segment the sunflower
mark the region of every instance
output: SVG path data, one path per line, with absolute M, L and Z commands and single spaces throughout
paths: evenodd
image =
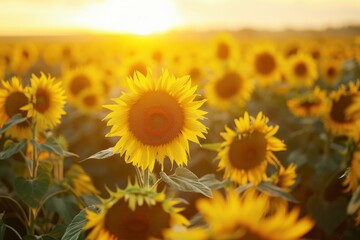
M 235 130 L 225 127 L 226 131 L 221 133 L 221 135 L 225 140 L 216 158 L 220 160 L 218 166 L 220 170 L 225 169 L 224 176 L 242 185 L 251 182 L 257 184 L 265 178 L 265 173 L 268 163 L 276 166 L 281 165 L 272 151 L 281 151 L 286 149 L 286 145 L 279 139 L 273 136 L 278 131 L 278 126 L 268 126 L 267 124 L 269 120 L 260 111 L 256 118 L 250 117 L 246 111 L 244 117 L 235 120 L 236 129 Z
M 355 82 L 357 83 L 349 82 L 349 88 L 347 89 L 345 85 L 341 85 L 339 89 L 331 92 L 330 97 L 330 105 L 327 112 L 324 117 L 325 126 L 332 134 L 337 135 L 346 135 L 349 130 L 355 126 L 359 124 L 360 119 L 356 117 L 356 114 L 348 114 L 349 110 L 353 109 L 356 103 L 356 99 L 359 95 L 359 91 L 360 81 Z
M 340 79 L 342 72 L 342 62 L 340 61 L 326 59 L 320 62 L 320 72 L 321 80 L 325 83 L 330 86 L 334 86 Z
M 200 199 L 197 203 L 197 207 L 203 216 L 205 221 L 209 226 L 211 239 L 256 239 L 279 240 L 284 239 L 288 240 L 293 239 L 298 239 L 309 231 L 313 227 L 314 223 L 310 218 L 306 217 L 299 219 L 299 209 L 296 208 L 290 211 L 286 209 L 281 211 L 274 211 L 271 215 L 267 214 L 269 205 L 267 198 L 263 195 L 259 195 L 253 190 L 248 190 L 241 197 L 234 188 L 226 193 L 226 199 L 219 193 L 215 191 L 213 199 Z
M 348 192 L 352 191 L 353 192 L 356 190 L 359 185 L 360 173 L 360 149 L 359 149 L 353 153 L 350 165 L 350 171 L 343 181 L 343 186 L 347 186 L 346 187 L 345 191 Z
M 65 114 L 64 108 L 65 102 L 65 94 L 61 84 L 61 82 L 56 82 L 55 79 L 45 75 L 43 72 L 39 78 L 33 74 L 31 78 L 31 86 L 29 89 L 29 93 L 31 101 L 28 105 L 22 107 L 22 110 L 28 111 L 27 117 L 31 118 L 36 122 L 38 130 L 40 131 L 53 128 L 60 123 L 61 115 Z
M 287 68 L 285 72 L 287 78 L 290 85 L 294 87 L 308 87 L 312 86 L 316 79 L 317 79 L 318 75 L 317 65 L 315 61 L 311 56 L 299 53 L 289 58 L 287 62 Z
M 281 81 L 281 74 L 280 70 L 282 61 L 280 56 L 277 52 L 274 46 L 267 44 L 263 44 L 265 45 L 260 45 L 256 46 L 251 55 L 250 63 L 253 74 L 259 86 L 263 87 L 270 86 L 277 82 Z
M 204 119 L 205 112 L 199 109 L 205 100 L 197 101 L 193 100 L 198 96 L 195 94 L 196 88 L 191 86 L 191 81 L 189 77 L 176 78 L 165 70 L 160 78 L 154 78 L 149 70 L 146 76 L 138 72 L 134 76 L 134 78 L 128 78 L 128 82 L 131 92 L 126 93 L 114 100 L 117 104 L 104 106 L 113 111 L 107 115 L 105 119 L 109 119 L 107 125 L 112 126 L 110 132 L 105 136 L 110 137 L 121 137 L 114 148 L 114 152 L 120 152 L 121 155 L 125 154 L 125 161 L 134 165 L 140 167 L 144 170 L 148 167 L 152 172 L 156 159 L 163 168 L 165 155 L 170 159 L 171 163 L 175 162 L 180 166 L 187 163 L 187 156 L 189 153 L 189 147 L 188 140 L 199 143 L 198 137 L 205 138 L 204 135 L 207 131 L 205 126 L 199 121 Z
M 66 180 L 68 185 L 71 186 L 71 187 L 77 196 L 90 195 L 100 194 L 99 193 L 99 192 L 94 186 L 91 178 L 80 165 L 76 164 L 72 164 L 68 171 L 66 172 L 65 176 L 65 180 Z
M 100 94 L 94 89 L 85 89 L 85 90 L 81 92 L 78 96 L 74 105 L 77 109 L 86 114 L 89 114 L 98 112 L 102 107 L 102 105 L 104 101 L 104 97 Z
M 229 110 L 230 106 L 243 107 L 250 98 L 253 90 L 253 86 L 251 81 L 246 75 L 235 68 L 232 68 L 227 70 L 218 71 L 208 84 L 205 86 L 206 96 L 209 106 L 216 108 L 223 111 Z
M 210 240 L 210 234 L 209 229 L 202 227 L 185 228 L 181 228 L 177 227 L 177 228 L 165 230 L 164 235 L 164 239 L 169 240 L 185 240 L 183 239 L 190 240 Z
M 327 109 L 328 102 L 326 94 L 326 91 L 322 90 L 318 87 L 315 87 L 315 88 L 311 93 L 303 95 L 302 96 L 290 99 L 287 101 L 287 105 L 289 109 L 295 116 L 300 117 L 319 117 L 323 115 L 326 111 Z
M 150 239 L 161 239 L 165 230 L 175 225 L 184 226 L 189 224 L 188 220 L 179 213 L 182 209 L 174 206 L 180 203 L 175 200 L 167 198 L 164 192 L 159 193 L 154 190 L 141 189 L 137 184 L 133 185 L 129 184 L 125 190 L 117 189 L 117 192 L 110 192 L 110 197 L 107 199 L 102 199 L 102 203 L 99 207 L 102 212 L 97 213 L 87 210 L 87 217 L 88 221 L 84 229 L 93 228 L 86 239 L 113 240 L 122 239 L 126 240 L 131 239 L 137 240 Z
M 0 126 L 2 127 L 7 120 L 16 114 L 21 113 L 22 117 L 26 117 L 27 113 L 26 111 L 21 109 L 21 108 L 29 103 L 29 99 L 27 94 L 27 90 L 22 86 L 20 80 L 14 76 L 10 81 L 1 81 L 0 96 Z M 19 139 L 26 138 L 31 139 L 31 129 L 29 123 L 32 119 L 28 119 L 28 121 L 23 122 L 16 125 L 12 127 L 6 131 L 6 135 L 8 135 Z
M 19 44 L 15 45 L 15 47 L 13 53 L 11 64 L 11 70 L 18 75 L 24 75 L 29 69 L 31 67 L 38 61 L 39 53 L 37 46 L 32 43 L 28 42 L 29 43 Z
M 289 192 L 290 192 L 290 187 L 294 185 L 296 181 L 297 174 L 296 173 L 296 165 L 293 163 L 292 163 L 286 168 L 285 168 L 282 166 L 280 166 L 279 171 L 278 173 L 272 175 L 269 180 L 274 184 L 283 189 L 284 191 Z
M 227 62 L 225 61 L 233 60 L 239 58 L 240 53 L 238 44 L 232 35 L 226 32 L 224 32 L 218 34 L 211 39 L 211 50 L 212 48 L 210 59 L 222 62 Z
M 90 89 L 97 91 L 101 94 L 104 92 L 102 87 L 101 80 L 102 75 L 101 71 L 93 66 L 88 65 L 81 68 L 69 69 L 65 71 L 62 78 L 67 98 L 70 104 L 75 104 L 80 93 L 85 90 Z

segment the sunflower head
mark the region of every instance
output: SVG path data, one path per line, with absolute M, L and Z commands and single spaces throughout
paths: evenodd
M 224 139 L 222 146 L 218 153 L 217 158 L 219 161 L 219 170 L 224 170 L 224 177 L 229 178 L 239 184 L 243 185 L 249 182 L 257 184 L 267 177 L 265 173 L 268 163 L 278 166 L 279 162 L 273 152 L 285 150 L 286 148 L 285 144 L 279 139 L 274 136 L 278 130 L 278 126 L 270 126 L 266 123 L 270 120 L 261 113 L 258 114 L 256 118 L 252 117 L 246 112 L 243 117 L 235 120 L 236 129 L 233 130 L 227 127 L 225 132 L 221 133 L 221 135 Z
M 356 108 L 357 103 L 356 99 L 357 99 L 359 95 L 359 91 L 360 81 L 355 82 L 357 83 L 350 82 L 348 89 L 345 85 L 341 85 L 339 89 L 331 92 L 330 97 L 330 102 L 327 113 L 325 114 L 324 119 L 325 126 L 332 134 L 337 135 L 346 135 L 351 129 L 359 124 L 360 119 L 354 114 L 349 114 L 349 110 Z
M 28 90 L 23 87 L 19 79 L 14 77 L 9 81 L 4 81 L 6 80 L 1 81 L 0 96 L 0 127 L 10 118 L 16 114 L 20 113 L 23 117 L 27 117 L 27 111 L 22 109 L 22 108 L 28 104 L 30 100 L 28 96 Z M 28 121 L 23 122 L 16 125 L 7 130 L 6 134 L 18 139 L 25 138 L 31 138 L 31 129 L 29 125 L 30 119 L 29 117 Z
M 318 74 L 317 65 L 315 61 L 311 56 L 301 53 L 299 53 L 289 58 L 287 62 L 286 76 L 288 80 L 290 85 L 297 88 L 300 87 L 308 87 L 312 86 L 315 81 L 318 77 Z
M 107 125 L 111 126 L 111 131 L 105 136 L 110 137 L 120 137 L 114 148 L 115 151 L 125 155 L 125 161 L 141 168 L 144 170 L 149 167 L 152 172 L 156 159 L 163 168 L 165 155 L 172 163 L 175 161 L 180 166 L 187 163 L 187 156 L 189 153 L 189 140 L 198 143 L 198 137 L 203 138 L 207 128 L 198 120 L 204 119 L 205 112 L 199 109 L 204 102 L 194 100 L 197 95 L 195 93 L 196 87 L 191 86 L 191 81 L 189 77 L 185 77 L 177 78 L 166 71 L 158 78 L 154 78 L 150 70 L 146 76 L 138 72 L 134 76 L 134 78 L 128 78 L 128 82 L 130 91 L 115 99 L 116 104 L 104 106 L 112 111 L 104 118 L 109 120 Z
M 102 205 L 98 207 L 102 210 L 100 214 L 89 211 L 87 213 L 88 223 L 86 224 L 85 229 L 93 228 L 88 237 L 90 239 L 111 239 L 115 240 L 119 239 L 148 239 L 155 238 L 159 239 L 163 237 L 163 232 L 167 229 L 175 225 L 184 226 L 189 224 L 188 220 L 179 213 L 182 209 L 174 206 L 180 202 L 167 198 L 164 192 L 158 192 L 155 190 L 144 189 L 139 187 L 137 183 L 133 185 L 130 182 L 126 189 L 117 189 L 116 192 L 110 192 L 110 198 L 102 200 Z
M 290 192 L 290 187 L 291 187 L 295 184 L 297 176 L 296 171 L 296 165 L 293 163 L 286 168 L 285 168 L 282 166 L 280 166 L 278 173 L 274 174 L 271 176 L 270 177 L 270 181 L 274 184 L 286 191 L 289 192 Z
M 55 79 L 45 75 L 42 72 L 40 78 L 33 74 L 31 78 L 31 86 L 29 89 L 29 93 L 31 102 L 21 109 L 28 111 L 27 117 L 32 117 L 32 121 L 36 122 L 38 130 L 41 131 L 46 129 L 53 128 L 60 123 L 61 116 L 65 114 L 64 108 L 65 102 L 65 93 L 60 81 L 56 82 Z
M 253 86 L 251 81 L 246 75 L 235 68 L 230 69 L 226 70 L 223 69 L 218 71 L 213 77 L 209 83 L 205 86 L 206 94 L 208 101 L 209 106 L 210 106 L 223 111 L 229 110 L 231 106 L 243 107 L 247 102 L 250 98 L 253 90 Z
M 211 40 L 212 50 L 212 54 L 209 58 L 214 59 L 219 62 L 224 62 L 236 59 L 239 57 L 239 49 L 238 44 L 232 35 L 228 33 L 223 32 L 218 34 Z
M 259 194 L 253 189 L 248 190 L 240 196 L 234 188 L 226 192 L 226 198 L 219 193 L 214 193 L 213 199 L 202 199 L 197 202 L 197 207 L 199 211 L 203 216 L 205 221 L 209 226 L 211 239 L 288 239 L 298 239 L 309 231 L 314 224 L 313 221 L 306 217 L 299 219 L 299 210 L 295 209 L 291 211 L 285 210 L 274 211 L 271 215 L 268 214 L 269 202 L 267 197 L 263 194 Z
M 66 179 L 68 186 L 69 184 L 77 196 L 90 195 L 100 194 L 99 193 L 99 192 L 94 186 L 91 178 L 80 165 L 76 164 L 73 164 L 66 173 L 65 175 L 65 179 Z
M 355 192 L 359 185 L 360 171 L 360 151 L 359 149 L 352 154 L 352 158 L 350 164 L 350 171 L 345 178 L 342 185 L 346 187 L 345 192 Z
M 312 92 L 295 98 L 290 99 L 287 101 L 287 105 L 289 109 L 295 116 L 300 117 L 319 117 L 323 115 L 326 111 L 328 106 L 328 100 L 326 95 L 326 91 L 322 90 L 318 87 L 316 87 Z
M 104 93 L 103 86 L 101 82 L 102 72 L 94 67 L 89 65 L 81 68 L 70 69 L 64 72 L 62 79 L 67 97 L 70 104 L 76 105 L 76 101 L 79 96 L 83 91 L 88 90 L 97 91 L 99 95 Z
M 330 86 L 334 86 L 339 80 L 341 76 L 342 72 L 342 63 L 341 61 L 329 60 L 328 59 L 320 62 L 320 70 L 321 80 L 326 84 Z
M 250 61 L 252 72 L 259 86 L 264 87 L 270 86 L 277 82 L 280 82 L 281 78 L 280 71 L 282 63 L 281 56 L 277 52 L 274 46 L 269 44 L 265 44 L 260 46 L 256 46 L 252 52 Z

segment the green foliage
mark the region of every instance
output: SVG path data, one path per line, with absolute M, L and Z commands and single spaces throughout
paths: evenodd
M 86 214 L 86 210 L 97 212 L 99 210 L 95 207 L 97 206 L 88 206 L 87 208 L 83 209 L 75 216 L 71 222 L 67 227 L 65 233 L 61 239 L 64 240 L 77 240 L 82 232 L 85 225 L 86 225 L 87 221 Z
M 83 160 L 81 161 L 85 161 L 89 159 L 103 159 L 108 158 L 116 154 L 118 154 L 118 153 L 113 151 L 113 149 L 115 148 L 111 147 L 110 148 L 102 150 L 98 152 Z
M 31 207 L 34 208 L 38 207 L 40 203 L 47 191 L 49 187 L 50 183 L 50 177 L 47 173 L 41 172 L 36 178 L 32 179 L 27 179 L 22 176 L 17 177 L 14 184 L 16 193 L 20 198 L 23 201 Z
M 315 195 L 309 198 L 307 205 L 308 205 L 308 209 L 314 219 L 319 227 L 329 236 L 333 233 L 336 229 L 347 217 L 346 210 L 347 204 L 347 200 L 343 198 L 339 198 L 334 201 L 326 201 L 319 196 Z
M 0 160 L 7 159 L 11 157 L 13 155 L 17 153 L 22 150 L 23 150 L 27 143 L 26 139 L 22 139 L 20 142 L 14 143 L 13 143 L 9 146 L 3 151 L 0 152 Z
M 257 189 L 261 192 L 263 192 L 271 196 L 275 197 L 279 197 L 291 202 L 298 203 L 298 201 L 289 193 L 285 191 L 281 188 L 269 182 L 261 182 L 258 186 L 257 184 Z
M 31 140 L 31 143 L 36 146 L 38 151 L 40 152 L 44 152 L 53 153 L 59 156 L 72 157 L 78 157 L 78 155 L 77 154 L 66 151 L 58 142 L 55 137 L 51 136 L 49 137 L 48 137 L 44 143 L 41 143 L 41 144 L 33 140 Z
M 13 115 L 3 126 L 0 130 L 0 135 L 6 132 L 6 130 L 7 130 L 13 126 L 26 121 L 27 119 L 28 118 L 21 116 L 23 115 L 19 113 L 14 115 Z
M 210 188 L 200 181 L 200 179 L 193 173 L 189 170 L 185 168 L 181 167 L 178 167 L 173 175 L 168 176 L 165 172 L 160 172 L 161 179 L 170 186 L 178 190 L 186 192 L 195 192 L 200 193 L 206 196 L 211 198 L 212 197 L 212 193 Z

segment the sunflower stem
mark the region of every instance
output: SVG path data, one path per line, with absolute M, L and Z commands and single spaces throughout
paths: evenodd
M 36 124 L 33 120 L 31 131 L 32 129 L 32 143 L 31 141 L 32 147 L 32 162 L 33 160 L 32 169 L 32 177 L 33 179 L 36 178 L 37 172 L 37 154 L 36 137 Z
M 143 173 L 144 179 L 144 187 L 148 189 L 150 188 L 149 184 L 150 174 L 149 168 L 146 168 L 144 171 L 144 175 Z

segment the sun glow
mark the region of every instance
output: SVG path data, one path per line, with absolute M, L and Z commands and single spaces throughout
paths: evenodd
M 154 0 L 150 1 L 146 0 L 124 0 L 120 1 L 116 0 L 108 0 L 106 2 L 101 1 L 86 7 L 78 17 L 77 22 L 84 27 L 96 30 L 114 32 L 122 32 L 138 34 L 142 35 L 147 34 L 163 32 L 167 31 L 175 27 L 179 24 L 180 20 L 173 2 L 168 0 Z

